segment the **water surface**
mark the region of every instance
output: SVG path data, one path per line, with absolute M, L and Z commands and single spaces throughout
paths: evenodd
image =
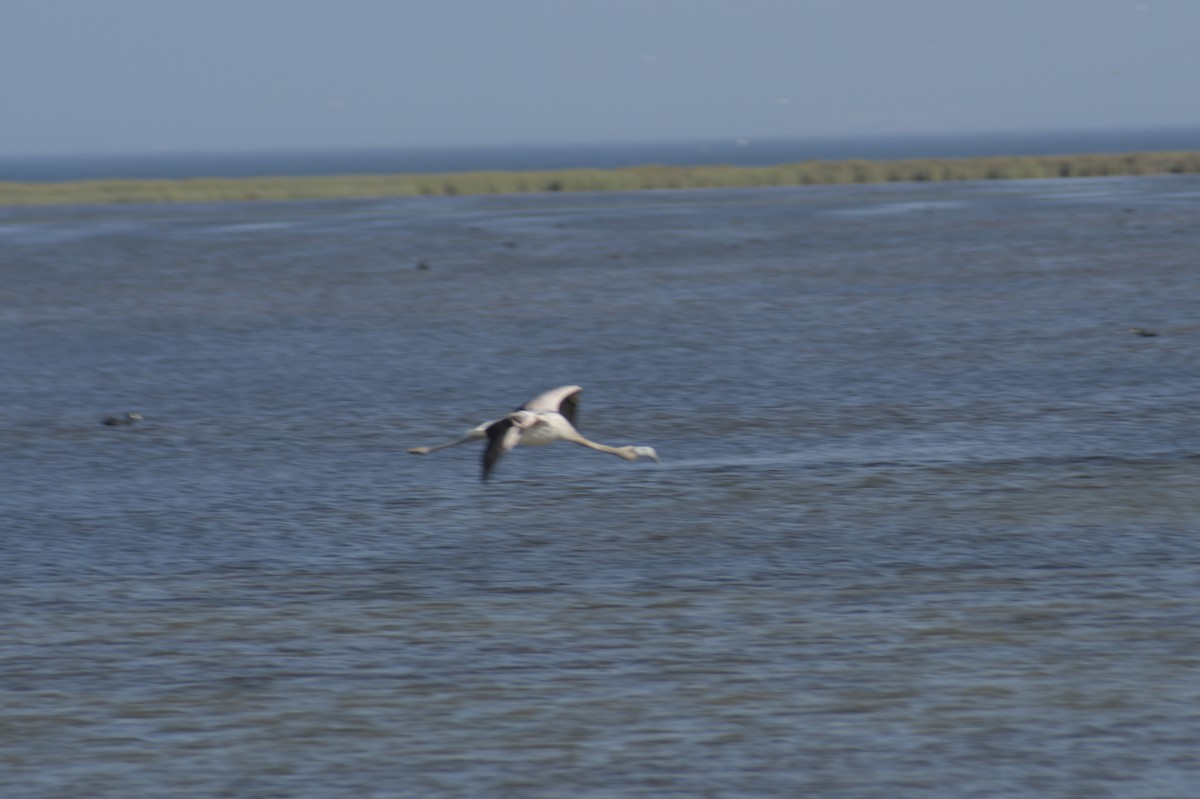
M 7 486 L 0 498 L 0 787 L 5 797 L 254 796 L 459 796 L 1192 797 L 1199 782 L 1200 675 L 1200 321 L 1200 178 L 1171 178 L 211 205 L 37 208 L 0 210 L 1 449 Z M 482 486 L 476 446 L 414 458 L 405 448 L 446 440 L 548 388 L 572 382 L 585 386 L 581 428 L 602 443 L 655 445 L 665 463 L 631 463 L 567 445 L 513 452 Z M 137 426 L 103 427 L 101 418 L 134 409 L 147 417 Z
M 967 134 L 885 135 L 660 141 L 579 144 L 385 148 L 208 152 L 168 152 L 43 156 L 0 159 L 0 181 L 55 181 L 124 178 L 143 179 L 174 179 L 196 177 L 240 177 L 447 172 L 486 170 L 542 170 L 580 168 L 614 168 L 652 164 L 683 166 L 725 164 L 740 166 L 767 166 L 809 160 L 940 158 L 1195 150 L 1200 146 L 1200 129 L 1178 127 Z

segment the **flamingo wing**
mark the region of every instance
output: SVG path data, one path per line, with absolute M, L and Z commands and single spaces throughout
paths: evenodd
M 568 385 L 549 390 L 537 396 L 522 406 L 524 410 L 535 411 L 548 411 L 560 413 L 574 426 L 578 411 L 582 387 L 575 385 Z
M 506 417 L 489 425 L 486 430 L 488 441 L 483 453 L 483 464 L 482 479 L 486 481 L 490 473 L 502 456 L 509 451 L 516 447 L 521 437 L 522 429 L 516 425 L 512 418 Z

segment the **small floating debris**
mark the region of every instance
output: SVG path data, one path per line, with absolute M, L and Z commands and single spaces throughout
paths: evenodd
M 134 411 L 130 411 L 123 415 L 119 416 L 110 416 L 102 420 L 102 424 L 108 426 L 112 426 L 131 425 L 145 418 L 140 412 Z
M 1155 337 L 1159 335 L 1156 331 L 1151 330 L 1139 327 L 1128 328 L 1129 333 L 1142 337 Z
M 416 269 L 419 271 L 429 271 L 431 267 L 428 261 L 424 260 L 419 260 L 416 265 Z

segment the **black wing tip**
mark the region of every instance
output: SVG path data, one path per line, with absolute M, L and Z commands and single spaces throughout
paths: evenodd
M 578 421 L 580 398 L 583 388 L 578 388 L 577 390 L 567 395 L 561 402 L 559 411 L 567 420 L 573 426 L 578 426 Z
M 482 466 L 481 481 L 486 482 L 495 466 L 504 453 L 503 446 L 503 440 L 506 432 L 514 424 L 508 417 L 495 422 L 486 429 L 488 443 L 483 452 L 482 459 Z

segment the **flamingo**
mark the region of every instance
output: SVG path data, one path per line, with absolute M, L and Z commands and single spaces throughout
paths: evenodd
M 657 452 L 650 446 L 631 446 L 613 447 L 589 440 L 578 432 L 575 425 L 582 388 L 576 385 L 566 385 L 546 391 L 500 419 L 487 421 L 469 430 L 460 438 L 440 445 L 410 448 L 408 453 L 422 455 L 484 438 L 489 441 L 483 452 L 482 479 L 486 481 L 502 455 L 519 445 L 528 446 L 540 446 L 559 441 L 566 441 L 633 461 L 643 457 L 660 463 Z

